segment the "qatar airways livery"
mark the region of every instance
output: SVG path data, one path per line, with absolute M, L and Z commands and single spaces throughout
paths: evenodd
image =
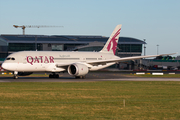
M 9 55 L 3 63 L 2 66 L 5 70 L 12 71 L 14 72 L 14 78 L 16 79 L 21 75 L 28 75 L 33 73 L 34 72 L 50 72 L 49 78 L 58 78 L 60 72 L 66 71 L 71 75 L 75 76 L 77 78 L 84 78 L 86 74 L 88 74 L 89 71 L 93 71 L 108 67 L 118 62 L 138 59 L 152 57 L 170 55 L 172 54 L 155 55 L 145 56 L 140 56 L 121 58 L 117 56 L 115 56 L 115 54 L 122 25 L 117 25 L 113 32 L 106 43 L 102 50 L 98 52 L 77 52 L 73 51 L 69 52 L 61 51 L 24 51 L 16 52 L 12 54 Z

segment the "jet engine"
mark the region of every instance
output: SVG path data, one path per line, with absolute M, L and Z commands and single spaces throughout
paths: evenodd
M 74 64 L 69 65 L 68 69 L 68 73 L 71 75 L 78 76 L 85 76 L 89 71 L 88 67 L 87 66 L 83 64 L 76 63 Z
M 18 72 L 18 76 L 26 76 L 32 74 L 34 72 Z

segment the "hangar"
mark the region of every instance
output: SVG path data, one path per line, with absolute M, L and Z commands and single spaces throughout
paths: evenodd
M 34 50 L 41 51 L 90 51 L 100 51 L 108 39 L 110 37 L 98 36 L 87 36 L 75 35 L 77 36 L 69 35 L 14 35 L 2 34 L 4 35 L 0 35 L 0 61 L 3 61 L 6 57 L 8 55 L 14 52 L 21 51 L 36 51 Z M 136 56 L 140 56 L 142 53 L 142 45 L 147 43 L 143 41 L 138 39 L 126 37 L 120 37 L 118 43 L 118 47 L 116 51 L 116 55 L 121 57 Z

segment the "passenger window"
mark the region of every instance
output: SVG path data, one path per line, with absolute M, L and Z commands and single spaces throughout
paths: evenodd
M 10 60 L 10 58 L 5 59 L 8 60 Z
M 15 58 L 11 58 L 11 60 L 15 60 Z

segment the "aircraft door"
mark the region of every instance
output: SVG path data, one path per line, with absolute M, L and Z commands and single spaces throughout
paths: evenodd
M 23 60 L 23 64 L 27 64 L 27 57 L 25 56 L 26 57 L 22 56 Z
M 21 66 L 22 61 L 20 60 L 21 58 L 21 56 L 15 56 L 17 57 L 13 57 L 11 58 L 13 63 L 12 67 L 16 68 L 15 69 L 15 71 L 19 71 L 21 69 L 19 68 L 23 66 Z
M 45 58 L 47 55 L 45 53 L 44 55 L 41 59 L 41 68 L 44 72 L 45 71 L 47 66 L 47 62 L 46 62 Z

